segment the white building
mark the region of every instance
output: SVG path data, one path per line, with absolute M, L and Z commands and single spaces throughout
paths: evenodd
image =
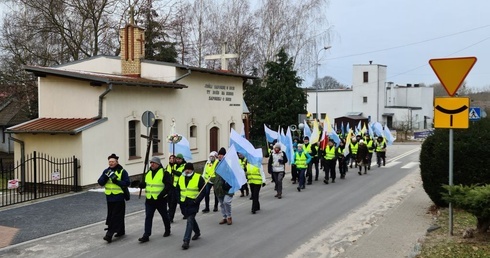
M 150 155 L 160 157 L 164 165 L 168 163 L 169 150 L 166 138 L 172 131 L 172 121 L 175 121 L 175 132 L 181 134 L 189 140 L 193 162 L 206 160 L 210 152 L 228 146 L 230 128 L 241 128 L 244 116 L 243 85 L 251 76 L 163 62 L 144 60 L 144 45 L 141 40 L 143 29 L 133 25 L 127 25 L 121 32 L 122 43 L 121 57 L 99 56 L 54 67 L 42 67 L 32 66 L 26 67 L 26 71 L 34 73 L 38 78 L 39 110 L 39 118 L 7 129 L 16 140 L 15 149 L 15 160 L 21 160 L 21 153 L 29 154 L 35 151 L 47 154 L 53 157 L 67 157 L 75 156 L 79 161 L 80 172 L 79 181 L 81 186 L 94 184 L 107 164 L 107 157 L 115 152 L 120 158 L 119 162 L 132 177 L 143 172 L 147 140 L 140 136 L 148 134 L 141 115 L 147 110 L 155 114 L 154 136 L 162 141 L 151 145 Z
M 323 120 L 327 114 L 332 123 L 334 118 L 350 115 L 360 115 L 373 122 L 377 121 L 391 129 L 401 128 L 407 126 L 413 130 L 431 128 L 433 119 L 433 103 L 434 95 L 432 87 L 421 87 L 417 84 L 397 85 L 392 82 L 387 82 L 386 77 L 387 65 L 371 64 L 357 64 L 353 66 L 353 83 L 351 89 L 333 90 L 321 90 L 317 91 L 313 89 L 308 89 L 308 98 L 307 111 L 316 115 L 317 102 L 316 101 L 318 93 L 318 112 Z

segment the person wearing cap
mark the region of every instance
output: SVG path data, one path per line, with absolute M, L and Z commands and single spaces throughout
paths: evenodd
M 314 164 L 316 169 L 315 173 L 315 177 L 316 175 L 315 181 L 317 181 L 319 172 L 318 169 L 318 159 L 314 160 L 317 155 L 318 151 L 318 146 L 317 146 L 310 144 L 308 135 L 307 137 L 306 135 L 303 140 L 304 144 L 303 145 L 303 150 L 307 153 L 308 153 L 311 158 L 311 160 L 308 164 L 308 166 L 306 172 L 306 176 L 308 179 L 307 185 L 311 185 L 313 180 L 312 169 Z
M 299 184 L 297 188 L 297 189 L 300 193 L 301 189 L 305 189 L 305 172 L 308 166 L 308 164 L 311 160 L 311 156 L 306 152 L 303 149 L 303 144 L 298 144 L 298 149 L 296 153 L 295 152 L 295 157 L 293 161 L 290 163 L 296 165 L 298 172 L 299 180 Z
M 187 219 L 186 227 L 183 239 L 183 243 L 182 248 L 185 250 L 189 248 L 190 240 L 197 240 L 201 236 L 201 232 L 196 220 L 195 217 L 199 210 L 200 203 L 204 197 L 204 192 L 205 182 L 201 175 L 200 175 L 194 171 L 194 167 L 192 163 L 186 163 L 182 174 L 179 178 L 177 185 L 180 195 L 179 201 L 181 209 L 184 215 Z M 191 239 L 192 232 L 194 232 L 194 237 L 193 235 Z
M 348 147 L 349 147 L 350 165 L 349 167 L 351 168 L 354 166 L 352 165 L 355 161 L 355 167 L 357 168 L 358 165 L 356 155 L 357 157 L 358 147 L 359 143 L 356 137 L 352 137 Z
M 232 225 L 232 209 L 231 205 L 234 194 L 233 192 L 230 192 L 232 186 L 226 182 L 219 174 L 216 174 L 214 185 L 214 192 L 217 197 L 220 204 L 220 207 L 223 218 L 219 223 L 221 225 L 225 224 Z M 218 159 L 220 163 L 226 154 L 226 150 L 224 148 L 220 148 L 218 152 Z
M 368 150 L 368 160 L 367 169 L 370 170 L 370 166 L 372 161 L 372 157 L 375 150 L 374 142 L 371 138 L 369 134 L 366 134 L 365 137 L 364 141 L 366 146 L 367 146 Z
M 111 154 L 108 158 L 109 167 L 104 170 L 98 180 L 98 184 L 105 187 L 105 192 L 107 204 L 107 215 L 106 219 L 107 231 L 103 239 L 109 243 L 111 243 L 113 237 L 120 237 L 125 235 L 125 206 L 124 188 L 127 192 L 127 188 L 130 184 L 130 180 L 127 172 L 118 162 L 119 157 L 115 154 Z
M 369 152 L 368 148 L 365 143 L 364 140 L 361 139 L 359 142 L 358 147 L 356 158 L 356 163 L 358 164 L 359 168 L 358 174 L 361 175 L 362 175 L 362 169 L 364 166 L 364 174 L 367 174 L 368 156 Z
M 288 161 L 287 155 L 281 149 L 281 145 L 278 143 L 276 143 L 270 156 L 269 155 L 268 166 L 269 170 L 273 178 L 275 185 L 276 194 L 274 197 L 281 199 L 282 197 L 283 179 L 285 175 L 285 165 Z
M 167 200 L 169 191 L 171 187 L 172 181 L 170 174 L 164 171 L 159 157 L 152 157 L 150 161 L 150 167 L 145 176 L 145 181 L 140 183 L 139 187 L 145 190 L 146 195 L 145 208 L 145 218 L 144 233 L 142 237 L 138 239 L 141 243 L 148 242 L 152 232 L 152 224 L 155 211 L 157 210 L 160 214 L 162 218 L 165 230 L 163 237 L 167 237 L 170 236 L 171 230 L 170 221 L 167 209 Z
M 252 214 L 255 214 L 260 208 L 259 195 L 261 187 L 265 180 L 262 176 L 262 174 L 259 167 L 255 166 L 248 162 L 247 167 L 247 171 L 246 169 L 248 183 L 250 187 L 252 203 L 252 207 L 251 210 Z
M 337 154 L 337 150 L 333 139 L 329 139 L 327 146 L 325 147 L 324 154 L 325 152 L 323 159 L 324 157 L 325 163 L 324 170 L 325 174 L 324 183 L 328 185 L 330 177 L 332 179 L 332 183 L 335 183 L 336 176 L 335 165 L 336 167 Z
M 213 187 L 213 183 L 215 179 L 216 175 L 215 170 L 219 160 L 217 158 L 218 154 L 216 151 L 212 151 L 209 155 L 209 157 L 204 167 L 204 171 L 202 175 L 202 176 L 206 183 L 204 195 L 205 205 L 205 209 L 202 210 L 203 213 L 206 213 L 210 211 L 209 207 L 210 197 L 211 188 Z M 213 212 L 217 212 L 218 210 L 218 203 L 219 203 L 218 199 L 214 193 L 214 200 L 215 198 Z
M 347 171 L 347 165 L 346 161 L 347 159 L 344 154 L 345 146 L 345 141 L 344 139 L 340 139 L 340 142 L 338 147 L 337 148 L 337 156 L 339 167 L 340 178 L 345 180 L 345 176 Z
M 247 163 L 248 163 L 246 158 L 245 157 L 242 153 L 237 152 L 238 157 L 239 159 L 240 165 L 244 171 L 246 176 L 247 167 Z M 246 196 L 249 196 L 249 188 L 247 183 L 243 184 L 240 189 L 241 194 L 240 197 L 244 197 L 246 191 Z
M 178 198 L 180 194 L 176 189 L 177 183 L 184 169 L 186 162 L 182 154 L 178 153 L 175 157 L 175 164 L 172 170 L 172 174 L 173 178 L 172 183 L 172 190 L 170 191 L 169 206 L 169 210 L 168 210 L 170 221 L 173 223 L 178 202 Z M 183 219 L 186 219 L 185 215 Z
M 384 165 L 385 167 L 386 159 L 386 150 L 387 146 L 386 141 L 382 136 L 379 136 L 376 140 L 375 146 L 375 150 L 377 155 L 377 163 L 378 167 L 380 167 L 382 162 L 383 167 Z

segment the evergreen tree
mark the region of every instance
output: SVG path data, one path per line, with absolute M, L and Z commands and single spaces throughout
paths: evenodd
M 264 80 L 255 80 L 253 84 L 247 86 L 244 97 L 251 113 L 252 126 L 251 131 L 252 139 L 264 135 L 263 125 L 265 124 L 276 131 L 278 127 L 285 128 L 290 125 L 298 123 L 298 114 L 305 114 L 307 101 L 305 92 L 301 87 L 302 79 L 297 76 L 297 71 L 294 70 L 294 63 L 292 58 L 289 58 L 284 49 L 281 49 L 276 56 L 277 61 L 266 62 L 266 75 Z

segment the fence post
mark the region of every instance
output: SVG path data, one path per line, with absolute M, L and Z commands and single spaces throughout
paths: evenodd
M 37 199 L 37 158 L 36 151 L 34 151 L 33 154 L 33 172 L 34 190 L 34 199 Z
M 74 155 L 73 157 L 73 166 L 74 186 L 73 188 L 75 192 L 78 192 L 78 160 Z

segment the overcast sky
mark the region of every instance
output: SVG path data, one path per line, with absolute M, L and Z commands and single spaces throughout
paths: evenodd
M 490 88 L 490 0 L 484 0 L 375 0 L 330 0 L 330 4 L 327 10 L 327 16 L 330 24 L 333 28 L 334 36 L 331 44 L 332 48 L 321 52 L 321 65 L 319 69 L 319 78 L 328 75 L 347 85 L 352 85 L 352 64 L 366 64 L 371 60 L 376 64 L 387 65 L 387 81 L 392 81 L 398 84 L 417 83 L 424 83 L 428 85 L 439 81 L 428 63 L 429 59 L 468 56 L 475 56 L 478 60 L 466 79 L 468 86 L 478 88 Z M 303 75 L 306 83 L 313 81 L 314 74 Z

